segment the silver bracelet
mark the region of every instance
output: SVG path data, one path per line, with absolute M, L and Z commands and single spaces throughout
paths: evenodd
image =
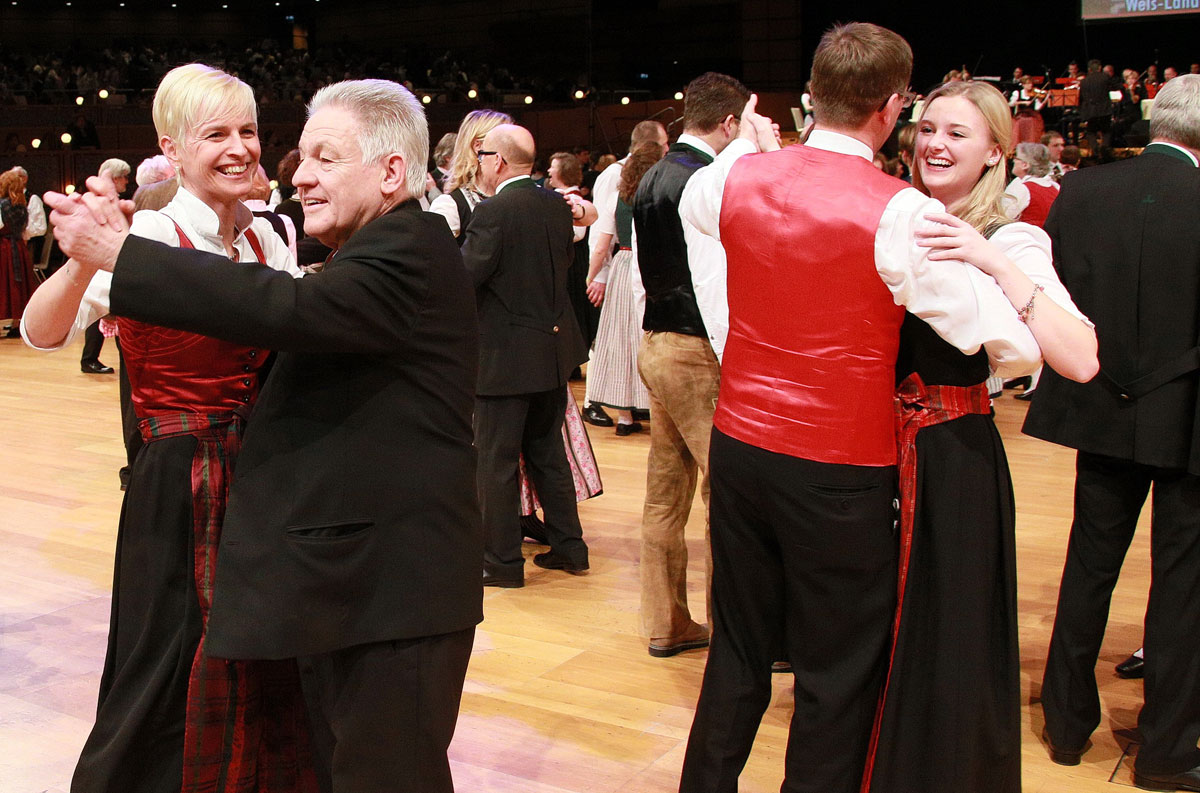
M 1039 293 L 1044 291 L 1044 287 L 1035 283 L 1034 290 L 1025 306 L 1017 311 L 1018 317 L 1022 322 L 1027 323 L 1034 318 L 1034 305 L 1036 297 Z

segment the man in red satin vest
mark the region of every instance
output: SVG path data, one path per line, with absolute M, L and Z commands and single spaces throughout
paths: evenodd
M 783 648 L 795 672 L 795 703 L 782 790 L 845 793 L 858 790 L 882 675 L 896 596 L 894 373 L 900 327 L 906 307 L 966 353 L 986 343 L 994 363 L 1035 361 L 1037 346 L 992 278 L 959 262 L 929 261 L 912 236 L 927 213 L 942 211 L 942 205 L 872 167 L 872 158 L 910 101 L 911 49 L 901 37 L 878 26 L 855 23 L 827 31 L 815 55 L 811 86 L 818 123 L 805 145 L 780 149 L 769 121 L 756 113 L 754 97 L 742 113 L 739 139 L 690 179 L 679 204 L 683 218 L 724 243 L 728 262 L 729 329 L 710 451 L 714 635 L 683 768 L 680 793 L 732 793 L 771 695 L 770 666 Z

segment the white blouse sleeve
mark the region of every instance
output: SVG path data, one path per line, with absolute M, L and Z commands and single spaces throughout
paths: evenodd
M 432 201 L 427 211 L 440 215 L 445 218 L 453 235 L 457 238 L 461 231 L 460 227 L 458 207 L 450 193 L 443 193 Z
M 95 273 L 87 288 L 81 301 L 75 321 L 62 342 L 52 347 L 37 347 L 29 343 L 27 336 L 21 331 L 27 345 L 41 351 L 54 351 L 65 348 L 81 333 L 101 318 L 109 314 L 109 296 L 112 280 L 112 274 L 102 270 Z M 143 238 L 174 245 L 179 243 L 173 222 L 167 216 L 155 211 L 144 210 L 135 213 L 130 229 L 131 233 Z M 278 237 L 271 231 L 272 236 Z
M 880 220 L 875 243 L 876 270 L 893 295 L 895 302 L 926 322 L 945 340 L 966 354 L 974 354 L 982 346 L 986 347 L 997 373 L 1007 377 L 1031 373 L 1041 362 L 1040 349 L 1031 332 L 1019 318 L 1011 302 L 993 278 L 974 267 L 956 260 L 929 260 L 932 249 L 916 245 L 915 234 L 927 214 L 945 212 L 943 205 L 910 187 L 898 193 L 888 204 Z
M 995 245 L 1036 284 L 1042 287 L 1044 294 L 1069 313 L 1094 329 L 1094 324 L 1078 309 L 1066 288 L 1061 282 L 1053 266 L 1051 240 L 1043 229 L 1026 223 L 1012 223 L 1003 227 L 992 236 L 990 241 Z
M 1006 188 L 1004 194 L 1004 210 L 1011 219 L 1017 220 L 1030 204 L 1030 194 L 1026 185 L 1019 179 L 1014 179 Z

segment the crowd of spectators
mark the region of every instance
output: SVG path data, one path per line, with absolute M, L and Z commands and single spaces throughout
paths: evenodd
M 92 97 L 102 89 L 149 101 L 151 92 L 168 70 L 183 63 L 202 62 L 221 68 L 252 85 L 259 105 L 283 102 L 306 102 L 320 86 L 353 77 L 391 79 L 413 89 L 444 93 L 454 100 L 480 99 L 487 102 L 508 91 L 537 90 L 565 97 L 575 80 L 569 75 L 542 74 L 534 79 L 517 76 L 508 69 L 439 48 L 399 46 L 375 52 L 347 47 L 328 47 L 309 50 L 286 50 L 273 40 L 264 40 L 255 46 L 240 48 L 217 43 L 205 46 L 182 43 L 160 49 L 123 42 L 101 49 L 78 48 L 30 55 L 11 51 L 0 54 L 0 104 L 53 104 L 73 102 L 76 96 Z

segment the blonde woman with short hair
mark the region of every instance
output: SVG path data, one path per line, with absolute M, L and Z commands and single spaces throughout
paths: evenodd
M 143 445 L 134 460 L 118 533 L 109 639 L 95 724 L 86 742 L 71 785 L 74 793 L 169 792 L 222 789 L 239 793 L 315 791 L 315 778 L 306 764 L 310 748 L 295 662 L 229 661 L 207 657 L 204 640 L 226 496 L 246 417 L 258 396 L 260 372 L 271 351 L 117 318 L 117 322 Z M 162 243 L 218 253 L 236 261 L 259 262 L 299 276 L 288 250 L 265 219 L 256 219 L 241 202 L 251 188 L 260 153 L 255 100 L 249 86 L 227 73 L 198 63 L 172 69 L 162 80 L 154 98 L 153 115 L 161 149 L 179 179 L 179 190 L 162 210 L 136 212 L 130 232 Z M 21 326 L 27 343 L 42 350 L 61 349 L 98 318 L 109 313 L 110 273 L 88 271 L 72 259 L 35 293 Z

